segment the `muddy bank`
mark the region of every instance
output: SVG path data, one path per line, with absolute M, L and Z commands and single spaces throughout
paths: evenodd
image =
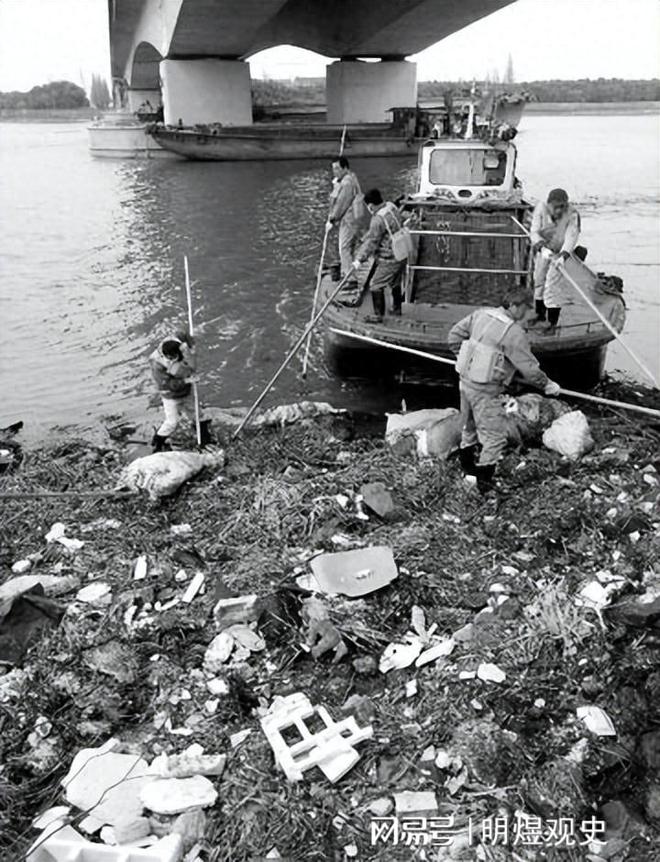
M 0 858 L 17 859 L 38 833 L 29 824 L 38 812 L 62 801 L 61 784 L 76 753 L 117 737 L 125 751 L 151 759 L 199 743 L 207 753 L 228 756 L 222 776 L 211 779 L 219 797 L 207 811 L 199 858 L 231 862 L 264 858 L 275 847 L 283 859 L 588 859 L 588 824 L 595 815 L 608 821 L 600 858 L 652 860 L 660 855 L 660 680 L 656 666 L 660 646 L 659 475 L 657 425 L 629 414 L 588 411 L 596 449 L 575 464 L 541 448 L 508 457 L 500 474 L 507 492 L 496 506 L 466 486 L 454 460 L 438 463 L 395 454 L 382 440 L 382 423 L 357 423 L 349 416 L 329 416 L 250 434 L 226 448 L 226 466 L 189 481 L 173 499 L 154 504 L 141 497 L 96 497 L 93 492 L 114 488 L 132 447 L 121 440 L 92 443 L 73 438 L 50 449 L 27 452 L 18 470 L 0 477 L 2 541 L 0 582 L 11 583 L 14 563 L 34 556 L 24 575 L 50 576 L 47 591 L 64 616 L 46 623 L 25 652 L 14 629 L 12 684 L 0 682 Z M 259 721 L 275 697 L 300 692 L 338 721 L 349 714 L 374 735 L 356 746 L 360 761 L 334 785 L 316 768 L 292 784 L 278 768 Z M 381 590 L 356 599 L 322 597 L 330 648 L 309 653 L 309 606 L 296 582 L 314 551 L 335 552 L 378 545 L 391 547 L 399 576 Z M 256 629 L 266 648 L 232 656 L 209 671 L 206 650 L 220 631 L 212 613 L 218 598 L 256 593 L 261 613 Z M 431 793 L 415 803 L 435 818 L 435 836 L 452 841 L 411 847 L 413 834 L 373 833 L 372 819 L 392 814 L 395 795 L 407 791 Z M 379 671 L 379 662 L 390 643 L 404 643 L 408 631 L 430 644 L 454 640 L 452 650 L 423 666 Z M 366 483 L 382 483 L 392 499 L 380 516 L 356 498 Z M 543 819 L 538 841 L 514 841 L 514 826 L 523 814 Z M 603 394 L 660 407 L 660 400 L 618 387 Z M 614 727 L 603 736 L 596 709 L 578 719 L 578 708 L 599 707 Z M 574 822 L 573 841 L 556 842 L 560 818 Z M 204 586 L 187 604 L 180 600 L 199 571 Z M 44 540 L 56 522 L 73 544 Z M 144 577 L 135 578 L 137 559 L 146 558 Z M 70 497 L 23 496 L 47 492 L 70 492 Z M 499 822 L 500 843 L 488 831 Z M 252 731 L 238 744 L 234 733 Z

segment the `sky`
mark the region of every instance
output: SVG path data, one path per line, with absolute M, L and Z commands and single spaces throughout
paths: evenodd
M 512 55 L 516 80 L 591 78 L 604 77 L 641 78 L 660 77 L 660 0 L 520 0 L 481 20 L 411 58 L 418 63 L 418 80 L 482 79 L 495 70 L 503 73 L 508 55 Z M 109 78 L 109 59 L 106 0 L 0 0 L 0 90 L 26 90 L 35 85 L 58 79 L 71 80 L 88 88 L 93 72 Z M 290 46 L 280 46 L 251 58 L 252 77 L 287 78 L 298 76 L 322 76 L 328 59 Z

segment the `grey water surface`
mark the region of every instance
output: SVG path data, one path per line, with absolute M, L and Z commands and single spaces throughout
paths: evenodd
M 110 414 L 140 418 L 153 400 L 146 359 L 155 342 L 173 325 L 186 324 L 182 256 L 189 256 L 197 324 L 212 320 L 199 337 L 203 401 L 213 405 L 247 405 L 257 396 L 308 319 L 329 191 L 329 168 L 320 162 L 200 163 L 171 160 L 98 160 L 89 156 L 85 124 L 0 123 L 0 426 L 22 417 L 35 434 L 53 425 L 91 426 Z M 638 114 L 526 115 L 516 142 L 519 150 L 518 174 L 533 199 L 559 184 L 567 189 L 583 213 L 583 238 L 592 268 L 622 275 L 629 309 L 626 338 L 647 364 L 660 373 L 660 166 L 658 158 L 659 117 L 656 111 Z M 402 394 L 395 385 L 379 387 L 335 378 L 324 365 L 320 339 L 315 340 L 308 380 L 301 381 L 296 363 L 285 373 L 267 404 L 306 398 L 329 400 L 338 406 L 393 409 Z M 398 194 L 414 182 L 415 159 L 357 159 L 355 165 L 364 189 L 376 184 L 387 194 Z M 607 366 L 639 380 L 638 372 L 622 350 L 611 347 Z

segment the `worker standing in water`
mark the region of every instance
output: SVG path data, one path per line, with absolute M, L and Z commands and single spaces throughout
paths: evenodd
M 517 373 L 530 385 L 543 391 L 546 396 L 557 396 L 560 391 L 559 385 L 548 378 L 531 351 L 528 339 L 519 322 L 524 319 L 532 304 L 531 294 L 523 287 L 511 291 L 500 308 L 481 308 L 456 323 L 449 332 L 448 341 L 450 348 L 457 356 L 456 369 L 459 375 L 460 408 L 463 425 L 459 455 L 464 474 L 476 476 L 478 488 L 483 495 L 495 489 L 494 477 L 497 464 L 503 457 L 507 444 L 507 423 L 501 396 Z M 478 446 L 482 449 L 477 460 Z
M 158 346 L 149 357 L 151 372 L 161 398 L 165 416 L 164 420 L 154 435 L 152 442 L 154 452 L 159 452 L 171 448 L 167 440 L 175 431 L 186 412 L 186 407 L 192 391 L 192 379 L 196 370 L 194 339 L 184 331 L 177 331 L 163 339 Z
M 336 181 L 331 198 L 330 210 L 327 225 L 328 230 L 338 225 L 339 230 L 338 245 L 342 278 L 353 273 L 352 264 L 359 231 L 359 220 L 355 212 L 361 197 L 360 186 L 356 176 L 350 169 L 348 158 L 341 156 L 332 162 L 333 177 Z M 357 277 L 354 273 L 352 278 L 347 281 L 346 289 L 357 289 Z
M 576 248 L 580 234 L 581 226 L 580 216 L 577 210 L 570 204 L 567 192 L 562 188 L 551 190 L 546 201 L 539 201 L 533 212 L 531 231 L 532 250 L 536 254 L 534 268 L 535 323 L 544 322 L 547 317 L 551 332 L 557 326 L 562 305 L 567 304 L 564 296 L 565 280 L 556 264 L 561 260 L 565 262 Z

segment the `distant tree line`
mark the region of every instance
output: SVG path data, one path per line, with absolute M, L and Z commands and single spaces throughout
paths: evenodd
M 660 79 L 641 80 L 607 79 L 553 80 L 512 83 L 508 82 L 501 84 L 491 79 L 484 82 L 476 82 L 482 89 L 487 86 L 494 86 L 501 90 L 525 91 L 531 94 L 537 102 L 609 102 L 660 101 Z M 419 99 L 429 99 L 440 97 L 447 91 L 460 90 L 470 86 L 471 82 L 460 81 L 420 82 L 418 89 Z
M 509 56 L 503 82 L 499 82 L 499 76 L 494 72 L 484 81 L 476 82 L 481 90 L 494 87 L 500 91 L 526 91 L 538 102 L 607 102 L 660 101 L 660 79 L 640 80 L 612 79 L 550 80 L 513 83 L 513 64 Z M 294 104 L 325 105 L 325 80 L 319 77 L 316 81 L 309 81 L 303 86 L 290 82 L 275 80 L 252 80 L 253 105 L 258 106 L 289 105 Z M 420 99 L 431 99 L 443 96 L 445 92 L 469 89 L 473 81 L 428 81 L 419 83 L 418 94 Z
M 89 101 L 83 88 L 69 81 L 58 81 L 36 86 L 27 92 L 16 91 L 0 93 L 0 109 L 69 109 L 85 107 L 89 107 Z
M 319 78 L 315 84 L 303 86 L 276 80 L 264 80 L 256 79 L 252 81 L 252 104 L 257 107 L 267 107 L 281 105 L 303 104 L 316 106 L 325 104 L 325 78 Z

